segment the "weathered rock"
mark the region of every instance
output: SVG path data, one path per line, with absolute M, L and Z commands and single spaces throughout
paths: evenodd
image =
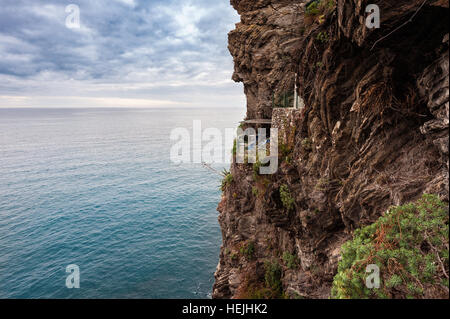
M 243 82 L 247 100 L 247 118 L 271 118 L 276 97 L 293 90 L 295 80 L 299 86 L 298 93 L 307 106 L 300 116 L 295 112 L 286 115 L 287 127 L 281 137 L 288 153 L 282 155 L 278 172 L 271 176 L 254 176 L 252 165 L 232 164 L 233 183 L 226 189 L 218 210 L 223 239 L 220 262 L 217 268 L 213 298 L 245 297 L 249 288 L 264 285 L 264 260 L 277 260 L 283 267 L 282 283 L 284 293 L 291 297 L 327 298 L 337 266 L 341 244 L 350 238 L 354 229 L 373 222 L 391 205 L 399 205 L 416 199 L 425 192 L 438 194 L 448 202 L 448 125 L 449 121 L 448 38 L 448 1 L 431 1 L 422 6 L 423 0 L 383 0 L 378 3 L 381 10 L 381 28 L 369 30 L 365 25 L 365 8 L 371 2 L 359 0 L 338 0 L 334 8 L 326 11 L 323 18 L 305 16 L 303 1 L 273 0 L 231 0 L 232 4 L 241 16 L 241 21 L 229 35 L 229 48 L 235 62 L 234 81 Z M 286 185 L 294 199 L 294 209 L 288 210 L 283 206 L 279 189 L 281 185 Z M 281 257 L 286 251 L 298 257 L 298 265 L 290 270 Z M 240 253 L 240 246 L 250 242 L 254 243 L 255 249 L 251 261 Z M 413 16 L 414 20 L 396 29 Z M 276 112 L 275 118 L 285 118 Z

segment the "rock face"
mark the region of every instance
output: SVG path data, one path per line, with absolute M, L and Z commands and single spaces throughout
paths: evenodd
M 342 243 L 350 239 L 354 229 L 372 223 L 391 205 L 399 205 L 417 199 L 424 193 L 435 193 L 448 203 L 448 140 L 449 104 L 448 1 L 381 0 L 377 3 L 381 11 L 381 29 L 366 28 L 366 7 L 371 1 L 354 0 L 320 1 L 318 12 L 306 12 L 305 2 L 289 0 L 230 0 L 242 20 L 229 35 L 229 48 L 235 63 L 233 80 L 243 82 L 247 100 L 247 119 L 271 118 L 274 106 L 280 98 L 291 92 L 296 80 L 299 94 L 306 106 L 300 115 L 293 112 L 286 121 L 288 134 L 281 147 L 279 171 L 274 175 L 258 176 L 249 164 L 232 164 L 233 182 L 226 189 L 218 208 L 223 241 L 213 294 L 214 298 L 248 298 L 265 285 L 265 260 L 280 264 L 283 295 L 289 297 L 328 298 L 333 277 L 336 272 Z M 294 207 L 287 208 L 279 188 L 288 189 Z M 294 256 L 294 265 L 288 263 L 288 256 Z

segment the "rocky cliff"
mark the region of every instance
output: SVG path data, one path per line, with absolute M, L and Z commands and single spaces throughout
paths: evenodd
M 417 199 L 424 193 L 436 194 L 448 203 L 448 124 L 449 112 L 448 1 L 400 0 L 363 1 L 359 0 L 321 0 L 307 4 L 298 0 L 230 0 L 242 20 L 229 35 L 229 49 L 235 61 L 234 80 L 243 83 L 247 101 L 247 119 L 271 118 L 274 105 L 293 90 L 295 80 L 306 107 L 286 121 L 290 137 L 283 140 L 280 150 L 280 167 L 275 175 L 258 175 L 250 164 L 231 164 L 232 181 L 226 188 L 218 208 L 223 241 L 213 294 L 213 298 L 279 297 L 328 298 L 340 255 L 342 244 L 351 238 L 355 229 L 373 223 L 392 205 L 400 205 Z M 381 14 L 380 28 L 369 29 L 366 25 L 366 6 L 372 3 L 378 4 Z M 272 281 L 277 288 L 266 291 Z

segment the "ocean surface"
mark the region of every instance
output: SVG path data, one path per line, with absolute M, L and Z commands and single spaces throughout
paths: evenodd
M 221 242 L 221 232 L 218 224 L 216 208 L 220 199 L 220 176 L 198 164 L 173 164 L 170 160 L 170 149 L 174 142 L 169 139 L 172 128 L 183 127 L 191 130 L 194 120 L 202 120 L 202 127 L 235 128 L 244 115 L 243 109 L 0 109 L 0 298 L 210 298 Z M 80 269 L 80 289 L 66 288 L 66 266 L 76 264 Z M 230 164 L 221 164 L 213 166 L 220 170 Z

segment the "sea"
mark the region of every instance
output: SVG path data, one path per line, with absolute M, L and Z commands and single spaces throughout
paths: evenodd
M 203 128 L 236 128 L 244 116 L 243 108 L 215 109 L 200 108 L 96 109 L 62 109 L 0 109 L 0 298 L 170 298 L 174 299 L 195 298 L 210 298 L 222 239 L 216 208 L 221 198 L 221 170 L 230 166 L 226 163 L 217 163 L 209 167 L 196 163 L 174 163 L 170 157 L 170 150 L 174 143 L 169 137 L 175 128 L 193 129 L 193 120 L 200 120 Z M 78 286 L 74 276 L 80 280 Z

